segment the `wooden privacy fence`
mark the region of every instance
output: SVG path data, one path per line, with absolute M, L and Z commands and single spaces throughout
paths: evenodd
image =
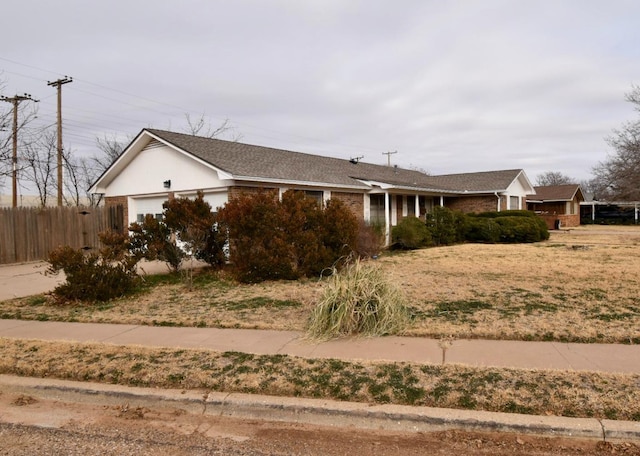
M 66 207 L 44 208 L 10 208 L 0 209 L 0 264 L 16 263 L 42 260 L 46 259 L 50 251 L 60 246 L 68 245 L 74 248 L 84 248 L 88 250 L 99 247 L 98 233 L 109 228 L 122 227 L 122 206 L 114 207 Z

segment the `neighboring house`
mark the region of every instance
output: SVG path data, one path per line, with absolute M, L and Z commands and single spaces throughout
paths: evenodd
M 527 195 L 535 192 L 523 170 L 510 170 L 448 175 L 430 176 L 418 171 L 308 154 L 153 129 L 144 129 L 94 184 L 90 192 L 104 197 L 106 205 L 120 205 L 124 207 L 125 221 L 132 222 L 139 221 L 147 214 L 159 215 L 163 212 L 162 204 L 169 198 L 195 195 L 198 190 L 203 191 L 205 199 L 214 209 L 222 206 L 231 198 L 241 193 L 267 189 L 277 190 L 280 194 L 289 189 L 301 190 L 322 202 L 332 198 L 341 200 L 357 215 L 366 221 L 383 225 L 387 232 L 403 218 L 410 216 L 422 216 L 438 204 L 465 212 L 499 211 L 510 209 L 525 209 Z
M 578 183 L 577 184 L 546 186 L 535 187 L 535 194 L 527 195 L 527 208 L 541 216 L 546 222 L 549 229 L 558 229 L 562 227 L 575 227 L 580 225 L 580 203 L 584 201 L 584 196 Z

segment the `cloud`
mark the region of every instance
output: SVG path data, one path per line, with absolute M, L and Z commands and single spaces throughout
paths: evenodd
M 399 150 L 391 159 L 402 166 L 414 166 L 440 173 L 523 167 L 532 177 L 549 169 L 580 178 L 589 177 L 591 166 L 606 157 L 605 135 L 635 114 L 623 97 L 640 75 L 640 34 L 635 20 L 640 14 L 640 4 L 630 0 L 584 0 L 521 2 L 498 0 L 449 2 L 405 0 L 399 2 L 318 0 L 304 2 L 241 0 L 233 2 L 212 1 L 87 3 L 79 0 L 62 0 L 56 3 L 25 0 L 5 5 L 5 17 L 29 17 L 28 28 L 23 21 L 5 21 L 0 39 L 12 45 L 0 53 L 7 93 L 28 92 L 41 97 L 42 121 L 55 119 L 55 94 L 44 82 L 66 74 L 76 79 L 63 89 L 67 139 L 80 153 L 93 154 L 94 137 L 112 133 L 126 137 L 145 127 L 183 129 L 185 113 L 209 115 L 214 123 L 229 118 L 247 142 L 343 157 L 364 155 L 367 162 L 386 163 L 385 151 Z

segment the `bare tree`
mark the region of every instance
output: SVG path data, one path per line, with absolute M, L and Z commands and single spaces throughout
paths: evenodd
M 86 192 L 89 187 L 86 183 L 87 174 L 86 169 L 83 165 L 86 160 L 81 158 L 75 158 L 71 152 L 65 149 L 63 153 L 63 163 L 65 174 L 63 183 L 65 191 L 63 195 L 66 205 L 73 206 L 80 206 L 82 202 L 82 198 L 88 196 Z
M 572 184 L 576 183 L 576 180 L 560 172 L 548 171 L 538 175 L 536 179 L 537 186 L 548 186 L 559 185 Z
M 114 135 L 109 137 L 105 134 L 103 138 L 97 137 L 96 139 L 96 143 L 100 153 L 92 157 L 92 161 L 96 168 L 96 178 L 110 166 L 120 155 L 126 146 L 125 142 L 120 140 Z M 126 140 L 129 142 L 130 138 Z
M 218 127 L 212 127 L 210 120 L 207 119 L 204 113 L 196 120 L 192 120 L 190 114 L 186 113 L 185 116 L 187 123 L 187 127 L 185 130 L 188 134 L 210 138 L 218 138 L 222 136 L 229 136 L 231 141 L 239 141 L 242 137 L 242 136 L 231 123 L 229 119 L 225 119 Z
M 57 192 L 57 139 L 56 132 L 52 129 L 43 131 L 41 135 L 34 141 L 26 145 L 23 149 L 23 155 L 20 159 L 21 165 L 21 177 L 30 184 L 29 186 L 37 190 L 41 206 L 46 206 L 49 198 L 54 196 Z
M 614 150 L 613 154 L 609 155 L 605 161 L 601 162 L 593 169 L 596 192 L 600 199 L 606 199 L 624 201 L 640 201 L 640 119 L 624 123 L 620 129 L 615 129 L 606 141 Z M 640 86 L 632 86 L 632 91 L 626 94 L 626 100 L 634 104 L 634 109 L 640 113 Z

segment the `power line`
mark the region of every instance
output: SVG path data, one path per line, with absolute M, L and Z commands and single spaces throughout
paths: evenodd
M 271 129 L 245 122 L 233 120 L 233 124 L 253 131 L 252 135 L 256 137 L 298 143 L 302 141 L 328 145 L 372 152 L 379 150 L 375 147 L 341 143 L 317 137 L 304 136 Z M 157 100 L 92 82 L 87 80 L 75 78 L 73 82 L 78 82 L 80 86 L 84 84 L 126 96 L 132 99 L 142 100 L 146 102 L 179 110 L 183 113 L 198 113 L 202 110 L 192 110 L 173 104 Z M 74 86 L 70 91 L 83 93 L 119 104 L 127 105 L 142 111 L 151 112 L 172 118 L 178 114 L 174 112 L 167 112 L 127 101 L 108 97 L 88 90 L 83 90 Z M 59 75 L 60 73 L 35 66 L 26 64 L 0 56 L 0 60 L 42 72 Z M 131 128 L 106 127 L 122 134 L 132 134 Z M 117 123 L 123 126 L 122 122 L 115 122 L 109 121 L 112 125 Z M 133 123 L 142 121 L 132 119 Z M 209 117 L 214 120 L 220 117 Z M 105 112 L 102 116 L 109 116 Z M 119 115 L 117 119 L 124 119 Z M 105 129 L 105 124 L 100 126 Z

